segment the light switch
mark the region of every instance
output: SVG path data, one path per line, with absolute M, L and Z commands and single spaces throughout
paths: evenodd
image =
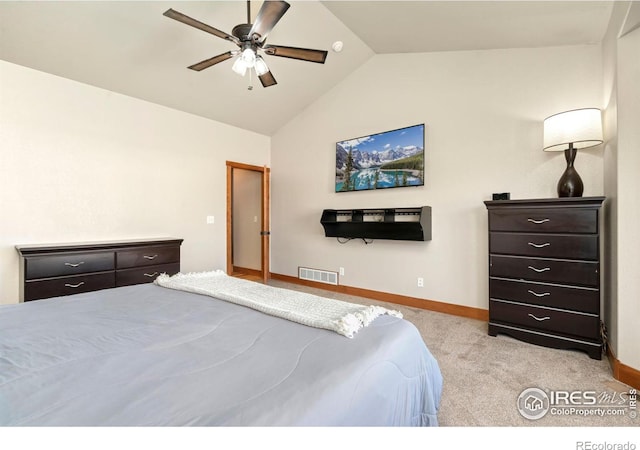
M 215 220 L 215 217 L 211 215 L 206 217 L 206 223 L 209 224 L 214 224 Z

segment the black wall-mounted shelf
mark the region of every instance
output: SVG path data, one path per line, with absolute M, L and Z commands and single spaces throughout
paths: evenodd
M 427 206 L 420 207 L 363 209 L 343 209 L 339 210 L 325 209 L 322 214 L 321 223 L 324 228 L 326 237 L 399 240 L 422 241 L 431 240 L 431 207 Z

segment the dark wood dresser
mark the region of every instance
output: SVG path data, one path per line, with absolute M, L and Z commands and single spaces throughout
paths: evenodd
M 489 248 L 489 335 L 495 336 L 500 332 L 527 342 L 555 348 L 584 350 L 594 359 L 601 359 L 603 343 L 601 335 L 600 302 L 600 211 L 605 197 L 581 197 L 548 199 L 484 201 L 488 210 Z
M 183 239 L 165 238 L 164 239 L 90 242 L 44 245 L 20 245 L 15 247 L 20 255 L 20 301 L 29 301 L 142 283 L 152 282 L 161 273 L 174 274 L 180 272 L 180 247 Z

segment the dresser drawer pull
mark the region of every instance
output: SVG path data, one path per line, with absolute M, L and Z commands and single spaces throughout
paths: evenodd
M 530 218 L 529 218 L 527 220 L 535 224 L 540 224 L 551 221 L 547 218 L 539 220 L 534 219 Z
M 73 263 L 65 262 L 64 264 L 65 266 L 74 267 L 74 268 L 77 267 L 85 263 L 82 261 L 78 263 Z
M 537 297 L 542 297 L 546 296 L 551 295 L 549 292 L 539 293 L 537 293 L 531 290 L 528 290 L 528 292 Z
M 155 255 L 147 256 L 149 255 L 144 255 L 143 258 L 150 260 L 151 260 L 155 259 L 158 255 L 156 253 Z
M 530 242 L 528 242 L 528 246 L 529 245 L 536 248 L 542 248 L 546 247 L 550 245 L 550 243 L 537 244 Z
M 159 274 L 157 273 L 159 272 L 154 272 L 150 274 L 148 273 L 144 273 L 144 276 L 149 277 L 153 277 Z
M 540 269 L 530 266 L 528 266 L 528 268 L 534 271 L 539 273 L 551 270 L 549 267 L 541 268 Z
M 67 283 L 63 286 L 67 287 L 72 288 L 77 288 L 85 284 L 84 282 L 80 282 L 76 284 L 69 284 Z
M 534 315 L 529 313 L 528 316 L 529 316 L 536 320 L 537 321 L 541 321 L 548 320 L 551 318 L 548 316 L 540 318 L 539 318 Z

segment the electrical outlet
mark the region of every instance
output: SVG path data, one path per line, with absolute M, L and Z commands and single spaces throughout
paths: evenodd
M 424 287 L 424 279 L 422 277 L 418 277 L 417 280 L 417 286 L 420 287 Z
M 344 276 L 345 274 L 344 268 L 342 267 L 340 267 L 339 270 L 339 274 L 340 276 Z
M 215 217 L 213 216 L 206 216 L 206 223 L 209 224 L 214 224 L 215 222 Z

